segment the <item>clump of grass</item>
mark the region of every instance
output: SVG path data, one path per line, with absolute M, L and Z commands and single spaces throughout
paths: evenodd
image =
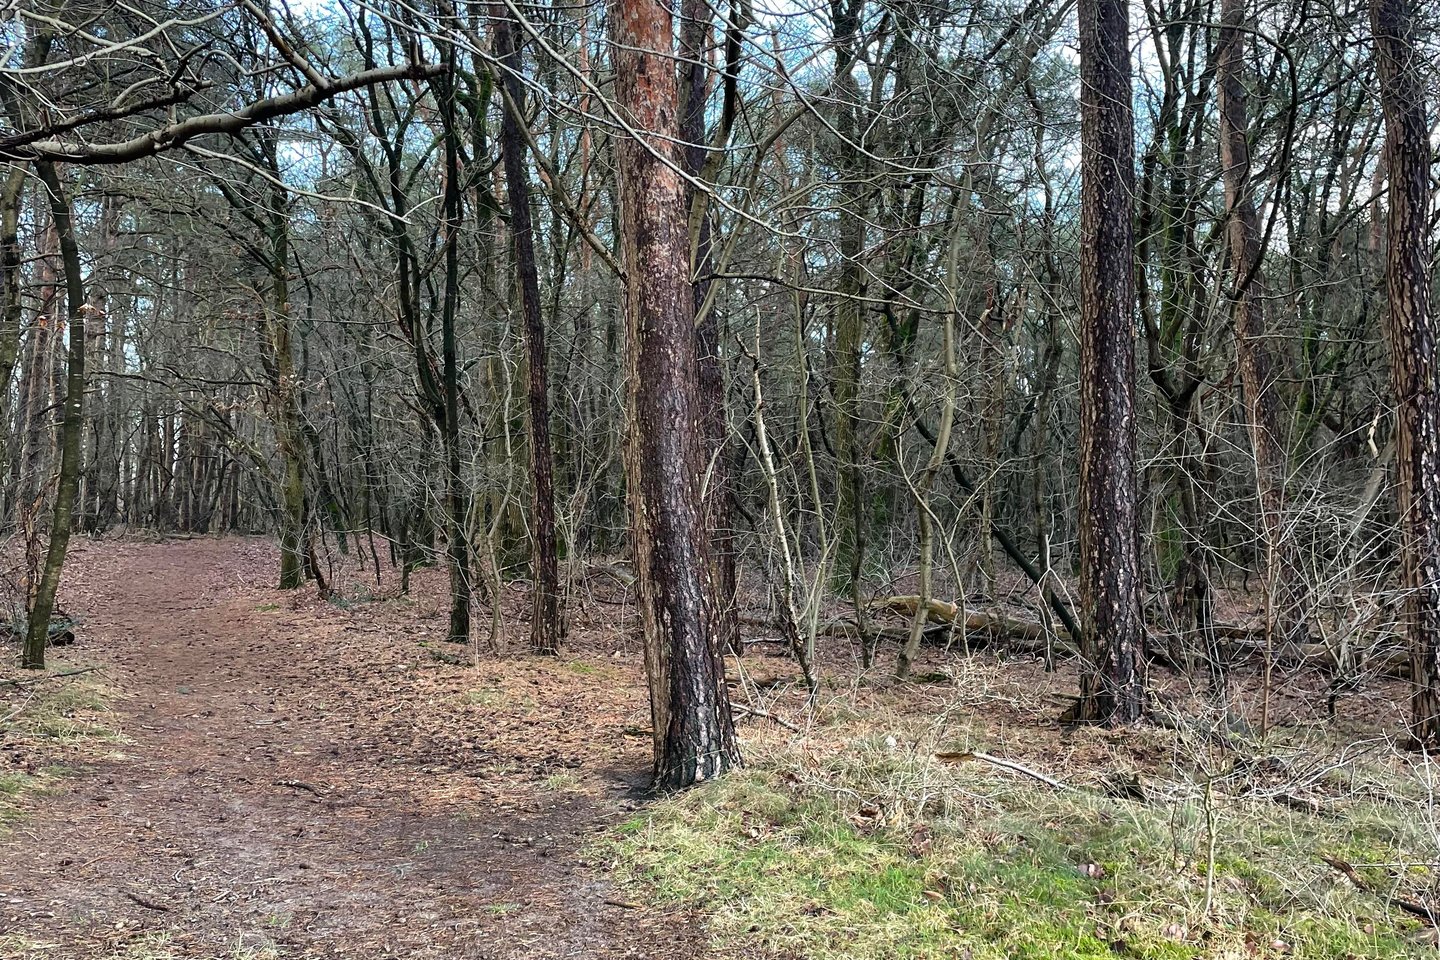
M 504 690 L 496 686 L 471 689 L 459 695 L 459 703 L 466 706 L 477 706 L 487 708 L 495 707 L 505 703 L 508 698 Z
M 581 785 L 580 779 L 574 774 L 565 772 L 548 775 L 543 782 L 545 788 L 554 792 L 572 792 L 578 790 Z
M 1182 763 L 1147 781 L 1148 802 L 1114 798 L 1097 788 L 1056 789 L 980 762 L 940 763 L 935 750 L 952 748 L 954 734 L 914 728 L 880 736 L 846 721 L 808 742 L 800 739 L 774 747 L 752 745 L 750 766 L 716 783 L 659 801 L 606 841 L 619 878 L 664 901 L 708 909 L 714 935 L 723 947 L 750 940 L 764 950 L 825 960 L 915 960 L 964 956 L 997 960 L 1130 957 L 1152 960 L 1210 957 L 1382 958 L 1433 954 L 1433 935 L 1385 903 L 1388 896 L 1421 900 L 1435 879 L 1427 868 L 1395 871 L 1393 865 L 1434 863 L 1434 826 L 1415 804 L 1391 802 L 1404 788 L 1393 781 L 1387 797 L 1352 796 L 1332 812 L 1299 811 L 1232 784 L 1208 790 Z M 1365 865 L 1371 891 L 1360 891 L 1321 861 L 1322 854 Z
M 59 779 L 71 772 L 72 765 L 93 758 L 99 748 L 123 742 L 123 736 L 117 731 L 109 704 L 112 694 L 96 674 L 70 677 L 45 677 L 28 674 L 17 678 L 23 685 L 0 690 L 0 738 L 13 747 L 17 756 L 29 756 L 25 769 L 0 772 L 0 833 L 6 823 L 19 819 L 29 799 L 53 789 Z M 56 673 L 64 673 L 66 665 L 51 665 Z
M 325 599 L 332 605 L 342 610 L 351 611 L 359 606 L 374 602 L 377 598 L 375 593 L 368 584 L 362 582 L 347 585 L 330 590 Z

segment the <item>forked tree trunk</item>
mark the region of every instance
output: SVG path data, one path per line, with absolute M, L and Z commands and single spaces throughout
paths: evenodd
M 1371 13 L 1387 138 L 1389 206 L 1385 325 L 1391 356 L 1391 377 L 1396 403 L 1396 448 L 1405 624 L 1411 655 L 1414 690 L 1412 706 L 1413 735 L 1424 747 L 1440 747 L 1440 460 L 1440 368 L 1434 324 L 1429 312 L 1429 274 L 1430 132 L 1423 91 L 1435 68 L 1418 50 L 1410 0 L 1372 0 Z
M 1082 210 L 1081 215 L 1080 445 L 1079 526 L 1084 659 L 1079 717 L 1108 724 L 1133 722 L 1142 715 L 1144 702 L 1136 485 L 1134 318 L 1135 307 L 1132 219 L 1134 177 L 1131 78 L 1127 0 L 1080 0 Z
M 1223 0 L 1218 52 L 1219 134 L 1228 222 L 1236 350 L 1255 463 L 1261 534 L 1260 552 L 1269 605 L 1267 613 L 1267 648 L 1293 657 L 1308 640 L 1307 596 L 1294 538 L 1286 536 L 1286 454 L 1274 359 L 1267 339 L 1260 225 L 1253 194 L 1245 70 L 1247 23 L 1244 0 Z
M 635 564 L 638 575 L 654 736 L 654 783 L 661 789 L 682 788 L 717 776 L 740 763 L 724 677 L 715 586 L 711 572 L 702 485 L 706 463 L 702 413 L 698 393 L 693 291 L 687 235 L 686 187 L 677 171 L 678 105 L 672 9 L 657 0 L 614 0 L 611 11 L 619 107 L 637 135 L 621 138 L 616 145 L 626 286 L 627 438 L 625 455 Z
M 67 307 L 69 318 L 66 386 L 60 444 L 60 468 L 47 555 L 29 615 L 22 663 L 26 669 L 43 669 L 50 621 L 68 546 L 80 473 L 85 377 L 85 321 L 86 299 L 70 207 L 52 163 L 40 162 L 35 166 L 49 198 L 51 214 L 57 236 L 65 275 Z
M 505 110 L 502 125 L 502 150 L 509 206 L 512 247 L 520 289 L 524 336 L 527 352 L 531 479 L 531 535 L 534 588 L 532 592 L 531 647 L 535 653 L 556 654 L 564 636 L 556 541 L 553 466 L 549 421 L 548 374 L 545 328 L 543 324 L 531 212 L 529 183 L 525 165 L 525 139 L 520 128 L 525 116 L 525 87 L 520 78 L 521 60 L 518 44 L 518 26 L 509 14 L 498 22 L 495 33 L 496 52 L 506 67 L 503 80 L 513 108 Z

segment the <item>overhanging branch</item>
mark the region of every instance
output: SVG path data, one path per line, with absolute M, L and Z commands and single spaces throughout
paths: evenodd
M 19 161 L 40 160 L 86 165 L 120 164 L 148 157 L 179 146 L 200 136 L 235 134 L 251 126 L 308 109 L 345 92 L 398 80 L 417 80 L 436 76 L 445 69 L 442 65 L 412 63 L 394 67 L 376 68 L 336 79 L 322 86 L 311 84 L 286 94 L 257 101 L 233 112 L 204 114 L 167 124 L 130 140 L 100 144 L 68 143 L 57 140 L 50 140 L 21 144 L 0 140 L 0 160 Z

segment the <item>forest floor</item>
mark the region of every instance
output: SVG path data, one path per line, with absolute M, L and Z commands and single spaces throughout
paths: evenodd
M 76 545 L 61 603 L 79 622 L 78 643 L 60 650 L 64 668 L 101 670 L 16 689 L 0 712 L 10 723 L 0 743 L 0 814 L 10 793 L 9 824 L 0 823 L 0 957 L 50 960 L 309 957 L 514 958 L 697 956 L 704 954 L 704 928 L 685 910 L 651 911 L 625 900 L 586 857 L 594 836 L 631 811 L 647 772 L 649 740 L 632 734 L 649 720 L 639 686 L 598 682 L 607 665 L 594 650 L 589 661 L 491 660 L 470 668 L 468 650 L 439 641 L 446 622 L 434 572 L 426 570 L 414 597 L 350 604 L 273 590 L 274 550 L 263 541 L 196 539 L 150 544 L 128 541 Z
M 331 598 L 273 590 L 274 546 L 260 539 L 84 542 L 76 548 L 62 605 L 80 623 L 51 680 L 0 673 L 0 959 L 13 960 L 666 957 L 787 960 L 1325 958 L 1431 956 L 1440 890 L 1440 767 L 1397 746 L 1407 691 L 1383 681 L 1346 693 L 1328 720 L 1323 676 L 1277 672 L 1265 736 L 1256 729 L 1263 694 L 1258 672 L 1236 671 L 1225 710 L 1180 675 L 1156 671 L 1155 723 L 1120 731 L 1067 727 L 1057 721 L 1077 682 L 1072 664 L 1048 672 L 1033 654 L 929 647 L 910 684 L 890 681 L 891 649 L 879 669 L 862 674 L 848 641 L 822 643 L 822 689 L 808 701 L 794 663 L 765 642 L 729 667 L 747 767 L 717 782 L 669 799 L 645 798 L 649 712 L 624 578 L 594 576 L 570 602 L 571 635 L 559 659 L 524 655 L 526 590 L 517 583 L 503 603 L 509 651 L 481 654 L 446 643 L 444 575 L 422 570 L 409 597 L 350 569 Z

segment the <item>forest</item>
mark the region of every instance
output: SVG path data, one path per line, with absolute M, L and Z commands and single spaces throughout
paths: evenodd
M 0 958 L 130 960 L 350 957 L 1102 958 L 1422 956 L 1440 940 L 1440 345 L 1432 302 L 1440 177 L 1440 8 L 1420 0 L 577 0 L 11 0 L 0 16 Z

